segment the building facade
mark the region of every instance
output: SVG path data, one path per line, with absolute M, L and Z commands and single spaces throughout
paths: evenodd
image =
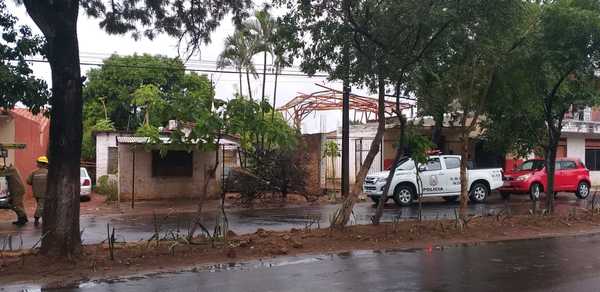
M 222 177 L 228 175 L 228 169 L 232 167 L 239 167 L 239 161 L 235 152 L 238 146 L 237 142 L 221 138 L 219 150 L 203 152 L 196 149 L 192 151 L 170 150 L 161 153 L 159 149 L 148 144 L 148 137 L 118 136 L 116 142 L 118 152 L 117 157 L 118 161 L 117 166 L 118 187 L 119 201 L 180 199 L 219 198 Z M 215 179 L 209 178 L 218 156 L 219 161 Z M 204 185 L 209 183 L 205 194 Z M 165 143 L 168 143 L 168 139 L 164 139 Z
M 102 176 L 111 174 L 116 175 L 118 171 L 118 156 L 117 137 L 130 135 L 132 134 L 127 132 L 107 131 L 97 131 L 93 133 L 95 141 L 96 150 L 96 182 Z
M 31 172 L 36 169 L 36 160 L 39 156 L 43 156 L 47 155 L 49 143 L 49 136 L 50 120 L 42 114 L 33 115 L 28 109 L 22 108 L 16 108 L 7 112 L 0 112 L 0 143 L 16 143 L 25 144 L 27 148 L 20 150 L 9 150 L 6 165 L 14 165 L 22 177 L 26 177 Z M 27 186 L 27 195 L 31 195 L 31 187 Z M 0 160 L 1 165 L 4 160 Z
M 561 139 L 557 153 L 557 157 L 564 157 L 577 158 L 584 162 L 586 166 L 590 171 L 592 185 L 596 186 L 600 186 L 600 110 L 587 107 L 580 111 L 567 115 L 563 123 L 563 127 Z

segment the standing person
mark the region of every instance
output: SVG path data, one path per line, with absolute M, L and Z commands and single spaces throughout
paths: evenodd
M 17 214 L 18 220 L 12 223 L 18 226 L 23 226 L 28 222 L 27 215 L 24 208 L 23 201 L 23 197 L 25 193 L 25 188 L 18 172 L 13 166 L 9 166 L 0 168 L 0 176 L 6 177 L 9 192 L 11 200 L 12 210 Z
M 36 161 L 38 169 L 34 170 L 27 179 L 27 184 L 32 186 L 33 195 L 36 201 L 36 210 L 34 216 L 35 221 L 34 222 L 35 226 L 39 224 L 39 219 L 42 217 L 44 205 L 44 200 L 46 192 L 46 188 L 48 171 L 48 160 L 46 156 L 39 156 Z

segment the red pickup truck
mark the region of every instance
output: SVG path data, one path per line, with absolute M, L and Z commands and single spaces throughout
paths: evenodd
M 524 162 L 518 167 L 511 172 L 504 175 L 503 180 L 503 185 L 499 190 L 503 198 L 508 199 L 511 193 L 529 194 L 530 198 L 535 201 L 540 199 L 540 194 L 547 189 L 547 177 L 545 165 L 545 161 L 541 159 L 532 159 Z M 585 199 L 590 193 L 591 181 L 589 175 L 589 171 L 580 159 L 565 158 L 561 158 L 556 160 L 554 190 L 557 192 L 573 192 L 579 199 Z

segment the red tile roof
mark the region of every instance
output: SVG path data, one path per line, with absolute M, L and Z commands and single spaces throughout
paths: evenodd
M 32 121 L 39 124 L 41 128 L 43 128 L 49 125 L 50 120 L 42 114 L 40 113 L 36 115 L 33 115 L 28 109 L 24 108 L 15 108 L 11 110 L 12 115 L 20 116 L 21 117 Z

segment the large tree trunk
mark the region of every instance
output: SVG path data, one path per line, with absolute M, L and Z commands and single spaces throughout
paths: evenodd
M 355 179 L 355 183 L 350 193 L 346 198 L 341 208 L 338 212 L 332 223 L 332 226 L 338 228 L 344 227 L 348 222 L 359 193 L 361 193 L 364 180 L 377 154 L 380 150 L 381 142 L 383 138 L 385 130 L 385 80 L 380 77 L 379 82 L 378 121 L 378 128 L 374 139 L 371 144 L 368 152 Z
M 546 193 L 546 207 L 548 212 L 551 213 L 554 211 L 554 186 L 555 172 L 556 154 L 560 138 L 560 134 L 556 134 L 555 132 L 550 129 L 549 131 L 548 144 L 545 155 L 547 177 L 547 181 L 545 193 Z
M 49 167 L 47 191 L 43 219 L 43 235 L 41 250 L 43 254 L 70 257 L 81 253 L 81 242 L 79 224 L 80 163 L 82 135 L 82 84 L 77 33 L 77 22 L 79 1 L 71 0 L 40 1 L 36 0 L 24 0 L 25 5 L 29 14 L 43 33 L 48 43 L 48 58 L 52 73 L 52 89 L 49 158 L 50 162 Z
M 467 215 L 468 202 L 469 198 L 469 191 L 467 171 L 468 160 L 469 150 L 469 136 L 468 131 L 463 129 L 461 136 L 461 153 L 460 176 L 461 189 L 460 198 L 460 212 L 459 212 L 461 220 L 465 219 Z
M 375 213 L 371 219 L 374 225 L 378 225 L 381 220 L 381 216 L 383 216 L 383 207 L 387 201 L 387 197 L 390 191 L 391 182 L 394 177 L 396 173 L 396 168 L 398 168 L 398 163 L 404 154 L 404 148 L 406 133 L 406 118 L 403 114 L 399 114 L 400 124 L 400 140 L 396 149 L 396 153 L 394 157 L 394 161 L 390 167 L 390 171 L 387 178 L 386 177 L 385 185 L 383 188 L 383 195 L 384 195 L 377 205 L 377 209 Z
M 432 140 L 433 144 L 435 144 L 436 148 L 443 151 L 442 146 L 442 133 L 443 121 L 444 117 L 443 114 L 436 114 L 434 117 L 435 124 L 432 130 Z
M 403 114 L 399 114 L 400 124 L 400 137 L 398 145 L 396 149 L 395 157 L 390 169 L 383 192 L 383 196 L 378 203 L 378 205 L 375 214 L 372 219 L 372 223 L 375 225 L 379 225 L 383 212 L 383 208 L 387 199 L 388 194 L 390 190 L 391 182 L 395 173 L 397 167 L 400 160 L 404 154 L 405 136 L 406 125 L 407 121 Z

